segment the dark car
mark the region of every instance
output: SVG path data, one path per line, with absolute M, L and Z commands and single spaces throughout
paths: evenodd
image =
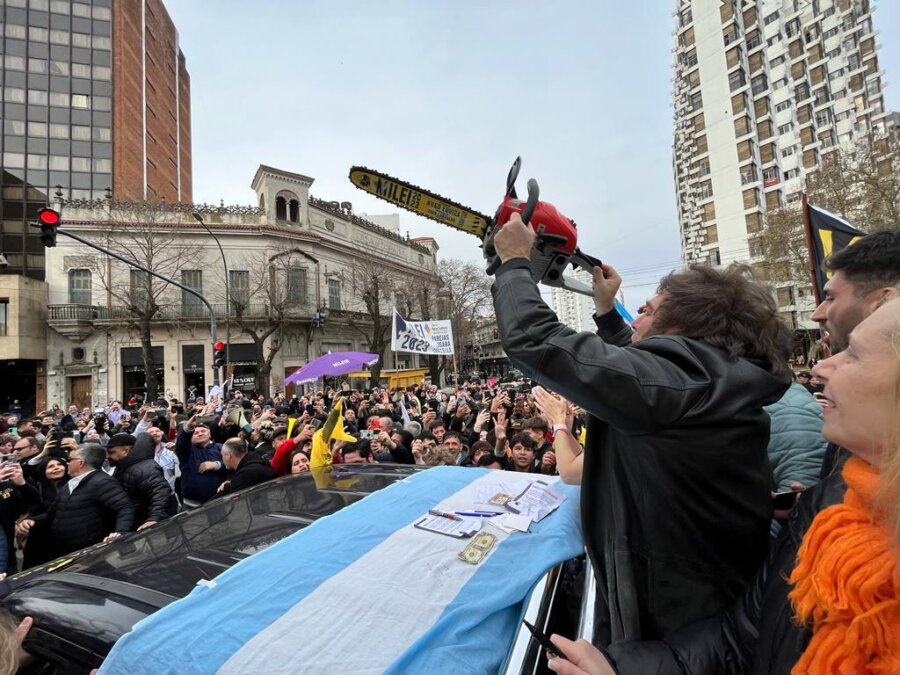
M 117 639 L 143 618 L 187 594 L 198 584 L 212 579 L 236 563 L 264 549 L 317 520 L 420 470 L 416 466 L 381 464 L 355 465 L 349 466 L 335 465 L 331 470 L 335 478 L 352 471 L 357 480 L 348 488 L 339 487 L 340 483 L 319 487 L 311 474 L 283 477 L 216 500 L 197 509 L 179 514 L 146 531 L 131 534 L 108 544 L 99 544 L 43 566 L 14 575 L 0 585 L 1 602 L 15 617 L 31 616 L 35 620 L 23 647 L 47 668 L 39 672 L 86 673 L 99 666 Z
M 100 665 L 116 641 L 137 622 L 187 594 L 199 583 L 207 582 L 240 561 L 268 547 L 322 517 L 331 514 L 369 494 L 405 478 L 423 467 L 386 464 L 356 464 L 332 466 L 331 473 L 335 480 L 352 472 L 357 480 L 345 488 L 340 480 L 320 488 L 310 474 L 282 477 L 215 500 L 198 509 L 179 514 L 146 531 L 131 534 L 108 544 L 99 544 L 43 566 L 22 572 L 0 583 L 0 601 L 15 617 L 33 616 L 34 622 L 23 647 L 36 658 L 28 673 L 85 675 Z M 524 618 L 549 634 L 555 632 L 590 639 L 593 631 L 593 577 L 580 558 L 555 566 L 538 582 L 523 605 Z M 501 672 L 505 675 L 549 673 L 543 651 L 523 626 L 515 637 Z

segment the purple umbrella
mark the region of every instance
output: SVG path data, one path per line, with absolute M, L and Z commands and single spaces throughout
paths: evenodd
M 377 354 L 354 352 L 333 352 L 318 358 L 303 366 L 286 378 L 285 385 L 294 384 L 311 384 L 324 377 L 333 377 L 359 370 L 376 362 L 379 358 Z

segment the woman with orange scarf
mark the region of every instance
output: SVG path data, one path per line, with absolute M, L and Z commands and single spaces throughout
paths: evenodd
M 753 584 L 734 607 L 723 615 L 692 623 L 658 641 L 616 643 L 603 653 L 585 641 L 572 642 L 556 634 L 551 638 L 563 656 L 548 660 L 549 669 L 564 675 L 630 675 L 635 674 L 752 675 L 900 675 L 900 298 L 883 305 L 854 329 L 848 349 L 818 364 L 813 371 L 825 383 L 823 436 L 853 453 L 842 470 L 804 493 Z

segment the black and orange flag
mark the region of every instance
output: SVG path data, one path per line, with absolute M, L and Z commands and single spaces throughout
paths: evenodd
M 821 300 L 824 294 L 824 286 L 830 275 L 825 266 L 825 261 L 828 256 L 841 250 L 853 244 L 867 234 L 852 226 L 849 222 L 837 215 L 825 209 L 806 203 L 806 221 L 809 246 L 810 263 L 815 289 L 815 294 L 817 305 Z

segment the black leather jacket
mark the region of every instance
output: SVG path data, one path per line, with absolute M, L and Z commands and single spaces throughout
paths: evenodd
M 788 675 L 806 648 L 811 634 L 807 627 L 796 624 L 793 619 L 794 615 L 787 596 L 790 589 L 787 581 L 796 563 L 796 555 L 803 537 L 817 514 L 824 509 L 843 500 L 846 484 L 839 472 L 804 492 L 786 525 L 782 528 L 765 564 L 758 573 L 753 583 L 729 611 L 692 624 L 667 636 L 665 640 L 613 644 L 608 651 L 617 672 L 622 675 Z
M 142 433 L 128 455 L 116 465 L 114 476 L 122 485 L 135 508 L 135 527 L 139 526 L 148 521 L 160 522 L 170 515 L 170 499 L 172 492 L 170 485 L 166 480 L 162 469 L 154 458 L 154 445 L 151 436 Z
M 492 290 L 503 347 L 513 363 L 535 381 L 569 399 L 590 412 L 581 491 L 583 532 L 598 584 L 595 643 L 602 646 L 621 639 L 657 639 L 693 621 L 723 611 L 740 595 L 766 557 L 772 508 L 770 495 L 771 473 L 766 452 L 770 421 L 762 407 L 779 399 L 790 384 L 747 359 L 729 360 L 725 352 L 704 342 L 676 336 L 655 336 L 626 347 L 614 346 L 592 333 L 576 333 L 562 324 L 542 300 L 523 259 L 502 265 Z M 604 317 L 604 334 L 624 344 L 631 332 L 612 312 Z

